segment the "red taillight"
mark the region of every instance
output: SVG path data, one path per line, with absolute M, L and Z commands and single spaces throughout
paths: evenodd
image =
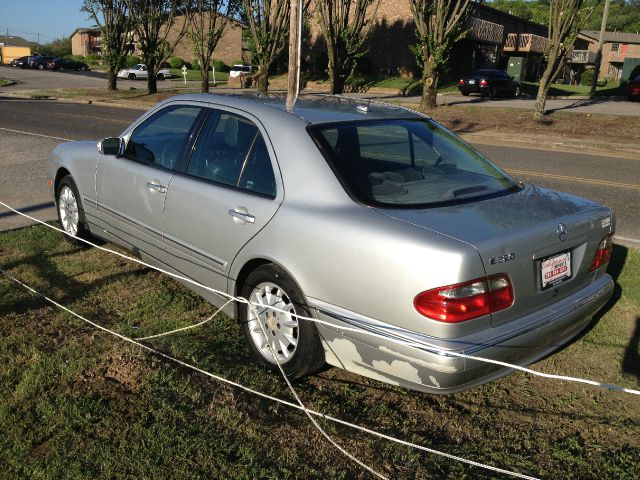
M 465 83 L 464 79 L 460 79 L 458 83 L 460 85 L 464 85 Z
M 488 82 L 484 79 L 482 79 L 479 84 L 481 85 L 479 86 L 487 86 L 488 84 Z
M 604 265 L 608 264 L 610 259 L 613 247 L 613 243 L 612 240 L 613 234 L 610 234 L 601 241 L 596 251 L 590 267 L 589 272 L 592 272 Z
M 476 318 L 508 308 L 513 304 L 514 297 L 513 290 L 509 277 L 503 274 L 499 274 L 489 277 L 476 279 L 468 282 L 441 287 L 420 293 L 414 298 L 414 308 L 421 314 L 432 319 L 449 323 L 456 323 Z

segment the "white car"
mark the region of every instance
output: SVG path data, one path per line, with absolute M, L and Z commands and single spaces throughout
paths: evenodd
M 252 73 L 252 67 L 253 66 L 249 65 L 235 64 L 237 65 L 233 65 L 229 73 L 230 78 L 231 77 L 238 77 L 242 74 L 247 75 Z
M 127 69 L 120 70 L 117 76 L 121 78 L 132 80 L 140 79 L 144 79 L 148 78 L 148 71 L 146 65 L 142 64 L 137 64 L 132 67 Z M 170 70 L 166 69 L 160 69 L 155 77 L 159 80 L 163 80 L 166 78 L 172 78 L 173 76 Z

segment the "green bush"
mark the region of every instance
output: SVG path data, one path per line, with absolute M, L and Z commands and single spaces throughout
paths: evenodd
M 101 64 L 102 59 L 100 55 L 94 54 L 90 54 L 85 57 L 85 61 L 89 64 L 95 65 L 96 64 Z
M 189 69 L 191 65 L 192 64 L 190 64 L 180 57 L 172 57 L 169 59 L 169 63 L 171 67 L 171 68 L 178 69 L 182 68 L 185 64 Z
M 589 86 L 592 84 L 594 75 L 594 70 L 592 69 L 588 69 L 583 72 L 580 78 L 580 84 L 584 86 Z
M 200 70 L 200 64 L 199 59 L 194 59 L 192 62 L 192 68 L 195 70 Z
M 126 61 L 125 64 L 127 68 L 130 68 L 137 64 L 142 63 L 142 59 L 139 57 L 130 55 L 126 57 Z
M 214 67 L 216 72 L 228 72 L 230 71 L 230 67 L 220 60 L 215 60 L 213 61 L 213 65 Z M 241 63 L 243 62 L 238 62 Z

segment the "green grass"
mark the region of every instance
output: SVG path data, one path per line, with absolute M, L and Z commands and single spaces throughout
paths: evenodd
M 1 78 L 0 79 L 0 87 L 7 85 L 11 83 L 11 81 Z
M 591 87 L 583 85 L 552 84 L 549 90 L 549 96 L 582 96 L 589 95 Z M 619 83 L 609 81 L 605 86 L 597 86 L 596 91 L 596 96 L 622 96 L 626 95 L 626 86 Z M 538 87 L 538 83 L 522 82 L 521 85 L 522 91 L 531 95 L 536 95 Z
M 195 80 L 199 81 L 201 77 L 200 76 L 200 70 L 189 69 L 187 72 L 187 80 Z M 216 82 L 225 82 L 228 80 L 229 74 L 228 72 L 220 72 L 216 71 L 215 74 Z M 169 69 L 176 78 L 172 79 L 174 81 L 183 81 L 183 75 L 181 69 L 173 69 Z M 213 73 L 209 71 L 209 77 L 210 81 L 213 81 Z
M 0 275 L 0 462 L 3 479 L 151 478 L 156 479 L 253 478 L 368 478 L 362 470 L 343 457 L 315 432 L 303 414 L 255 397 L 148 354 L 98 330 L 57 309 Z M 308 406 L 387 433 L 460 456 L 541 477 L 585 479 L 640 478 L 640 404 L 636 398 L 581 385 L 544 380 L 517 373 L 482 387 L 446 397 L 410 392 L 336 369 L 329 369 L 295 384 Z M 215 309 L 166 276 L 94 249 L 71 247 L 57 233 L 40 226 L 0 233 L 0 267 L 38 290 L 97 323 L 127 335 L 141 336 L 193 323 L 210 315 Z M 616 246 L 610 268 L 618 282 L 615 297 L 584 337 L 534 366 L 539 370 L 591 378 L 639 388 L 638 338 L 640 334 L 640 252 Z M 198 329 L 153 341 L 152 345 L 187 362 L 269 394 L 291 399 L 283 380 L 251 363 L 238 325 L 221 314 L 214 321 Z M 371 466 L 393 478 L 497 478 L 482 470 L 402 447 L 326 422 L 321 423 L 336 440 Z

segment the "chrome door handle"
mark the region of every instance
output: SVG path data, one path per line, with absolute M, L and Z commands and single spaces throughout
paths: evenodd
M 146 184 L 150 191 L 155 191 L 161 193 L 166 193 L 167 187 L 158 183 L 148 182 Z
M 228 212 L 230 216 L 234 217 L 235 218 L 252 224 L 255 223 L 255 216 L 251 215 L 251 214 L 232 209 L 231 208 Z

